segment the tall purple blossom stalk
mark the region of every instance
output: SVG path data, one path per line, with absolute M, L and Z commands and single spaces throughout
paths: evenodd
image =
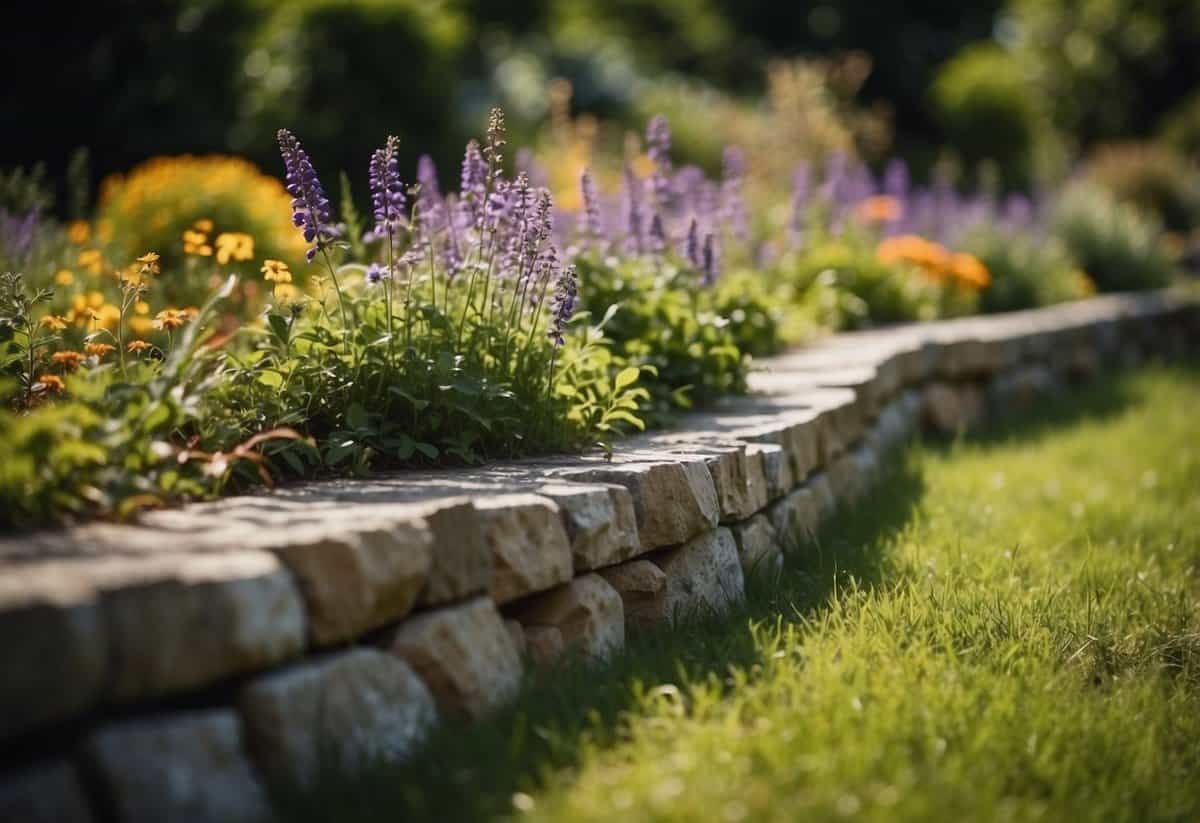
M 310 263 L 334 233 L 331 206 L 312 164 L 300 141 L 288 129 L 280 129 L 276 134 L 286 171 L 285 186 L 292 198 L 293 224 L 302 229 L 305 241 L 313 245 L 306 251 L 306 258 Z
M 702 264 L 701 268 L 703 283 L 707 286 L 711 286 L 715 284 L 718 276 L 718 268 L 717 253 L 714 244 L 714 237 L 712 233 L 705 234 L 702 253 Z
M 695 269 L 699 270 L 702 265 L 702 260 L 699 233 L 699 226 L 696 218 L 692 217 L 690 221 L 689 227 L 686 239 L 685 252 L 685 257 L 689 264 Z
M 375 151 L 369 164 L 368 175 L 375 225 L 375 235 L 381 238 L 393 233 L 403 221 L 407 207 L 407 200 L 403 184 L 400 177 L 397 153 L 399 141 L 396 136 L 389 136 L 383 147 Z
M 653 165 L 653 170 L 650 180 L 650 192 L 652 209 L 663 213 L 670 207 L 672 198 L 671 183 L 671 161 L 670 156 L 671 136 L 669 124 L 665 116 L 659 114 L 650 120 L 646 131 L 647 152 Z
M 729 227 L 733 237 L 743 242 L 749 238 L 748 218 L 742 190 L 745 173 L 745 160 L 743 152 L 738 147 L 730 146 L 724 149 L 722 159 L 722 179 L 720 191 L 720 207 L 722 219 Z
M 460 212 L 463 217 L 462 224 L 464 228 L 469 230 L 477 227 L 482 219 L 487 193 L 488 166 L 477 141 L 471 140 L 467 144 L 462 164 L 460 186 Z
M 580 181 L 582 202 L 582 209 L 580 227 L 584 242 L 590 246 L 595 245 L 604 245 L 604 234 L 601 216 L 599 199 L 594 180 L 589 169 L 585 169 L 582 173 Z
M 639 256 L 645 252 L 645 244 L 643 236 L 643 222 L 641 192 L 641 183 L 630 164 L 626 163 L 624 169 L 624 177 L 625 219 L 626 229 L 625 246 L 628 253 Z
M 551 312 L 550 327 L 548 335 L 556 347 L 561 347 L 565 342 L 565 333 L 566 327 L 573 314 L 578 291 L 578 280 L 575 265 L 569 265 L 560 270 L 551 304 Z
M 789 224 L 791 245 L 795 248 L 802 248 L 807 224 L 811 181 L 810 172 L 810 167 L 807 162 L 802 162 L 793 172 L 792 189 L 791 212 Z

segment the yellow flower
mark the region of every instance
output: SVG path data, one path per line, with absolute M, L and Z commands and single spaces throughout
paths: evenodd
M 280 284 L 292 283 L 292 275 L 286 262 L 276 260 L 266 259 L 261 269 L 265 279 Z
M 75 280 L 74 274 L 69 269 L 60 269 L 55 276 L 55 283 L 62 286 L 69 286 L 73 284 Z
M 183 231 L 183 246 L 185 254 L 201 256 L 211 256 L 213 252 L 211 245 L 208 244 L 208 236 L 203 232 L 191 229 Z
M 207 218 L 203 218 L 195 221 L 193 224 L 193 228 L 200 232 L 207 234 L 212 232 L 214 228 L 214 224 L 212 220 Z
M 88 241 L 91 232 L 89 224 L 83 220 L 74 220 L 68 226 L 67 233 L 69 241 L 76 245 L 82 245 Z
M 135 334 L 142 335 L 147 335 L 155 328 L 154 323 L 149 317 L 143 316 L 136 316 L 129 319 L 129 327 Z
M 60 377 L 49 374 L 45 374 L 38 377 L 37 383 L 42 386 L 43 390 L 49 393 L 58 393 L 63 391 L 65 387 L 65 383 Z
M 61 331 L 65 329 L 67 325 L 66 321 L 62 317 L 55 315 L 49 314 L 42 317 L 40 321 L 41 325 L 45 326 L 53 331 Z
M 86 354 L 100 358 L 104 357 L 115 350 L 114 346 L 104 343 L 90 343 L 85 345 L 84 349 Z
M 79 266 L 83 268 L 93 275 L 98 275 L 102 273 L 104 263 L 102 253 L 96 249 L 86 249 L 80 252 L 77 262 Z
M 164 309 L 155 316 L 153 323 L 154 328 L 167 331 L 171 331 L 179 328 L 186 323 L 189 318 L 186 310 L 169 309 Z
M 283 302 L 293 302 L 299 294 L 299 290 L 289 283 L 281 283 L 276 285 L 274 292 L 277 299 Z
M 150 307 L 148 303 L 143 300 L 139 300 L 133 306 L 135 313 L 139 315 L 145 315 L 149 313 Z
M 152 348 L 152 344 L 146 341 L 138 339 L 128 343 L 126 347 L 126 351 L 132 353 L 140 353 Z
M 141 264 L 140 272 L 146 274 L 157 275 L 161 273 L 160 262 L 160 256 L 154 252 L 149 252 L 136 259 L 137 263 Z
M 51 360 L 56 364 L 62 366 L 64 370 L 71 371 L 77 368 L 85 357 L 78 351 L 65 350 L 53 354 Z
M 250 235 L 243 233 L 222 233 L 217 235 L 215 243 L 217 252 L 216 256 L 219 264 L 227 264 L 230 260 L 239 261 L 244 261 L 252 259 L 254 255 L 254 244 L 253 239 Z

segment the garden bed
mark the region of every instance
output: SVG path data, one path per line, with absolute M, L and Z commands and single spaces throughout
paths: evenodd
M 685 621 L 697 612 L 720 611 L 741 597 L 746 571 L 768 569 L 836 508 L 851 506 L 871 484 L 890 448 L 921 424 L 949 432 L 1029 404 L 1065 383 L 1090 378 L 1102 365 L 1139 362 L 1150 354 L 1179 354 L 1195 344 L 1199 322 L 1195 303 L 1163 292 L 1092 299 L 1045 309 L 835 336 L 820 345 L 769 360 L 751 378 L 752 395 L 724 399 L 673 429 L 622 440 L 610 456 L 549 458 L 309 484 L 145 514 L 137 525 L 94 524 L 0 540 L 0 633 L 10 674 L 0 688 L 0 742 L 7 765 L 0 790 L 0 810 L 58 819 L 85 819 L 95 803 L 115 819 L 252 819 L 267 814 L 267 784 L 310 781 L 328 756 L 342 769 L 414 752 L 438 715 L 483 716 L 516 693 L 525 661 L 548 666 L 565 655 L 603 659 L 622 645 L 626 630 Z

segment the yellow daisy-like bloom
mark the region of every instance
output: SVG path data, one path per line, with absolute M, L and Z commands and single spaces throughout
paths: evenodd
M 217 261 L 223 265 L 233 260 L 239 262 L 252 259 L 254 255 L 254 241 L 250 235 L 243 233 L 222 233 L 217 236 L 215 241 Z
M 183 247 L 185 254 L 200 256 L 211 256 L 213 252 L 212 246 L 208 242 L 208 234 L 194 229 L 184 230 L 182 237 L 183 239 Z
M 84 358 L 83 354 L 77 351 L 65 350 L 53 354 L 51 358 L 52 362 L 62 367 L 67 371 L 71 371 L 77 368 L 82 362 Z
M 212 232 L 214 228 L 214 224 L 212 220 L 207 218 L 202 218 L 193 222 L 193 228 L 200 232 L 207 234 Z
M 84 350 L 87 355 L 102 358 L 115 350 L 114 346 L 104 343 L 90 343 L 85 345 Z
M 157 313 L 153 321 L 154 328 L 166 331 L 172 331 L 179 328 L 187 322 L 189 318 L 186 310 L 169 309 L 165 309 Z
M 299 290 L 289 283 L 281 283 L 276 285 L 274 292 L 277 299 L 283 302 L 293 302 L 299 294 Z
M 102 253 L 96 249 L 86 249 L 80 252 L 77 261 L 78 265 L 86 270 L 93 275 L 99 275 L 102 273 L 104 264 Z
M 71 286 L 75 281 L 74 273 L 67 269 L 61 269 L 56 274 L 54 279 L 56 284 L 62 286 Z
M 75 220 L 68 225 L 67 234 L 69 241 L 76 245 L 82 245 L 87 242 L 90 237 L 91 232 L 90 225 L 85 220 Z
M 141 273 L 156 275 L 160 274 L 161 271 L 159 254 L 155 252 L 149 252 L 135 259 L 140 265 L 140 269 Z
M 67 322 L 63 317 L 55 315 L 49 314 L 41 318 L 40 324 L 54 331 L 63 331 L 67 326 Z
M 61 393 L 65 388 L 65 383 L 60 377 L 49 374 L 45 374 L 38 377 L 37 382 L 42 386 L 43 390 L 49 393 Z
M 150 317 L 144 316 L 134 316 L 129 319 L 129 327 L 135 334 L 142 335 L 148 335 L 154 328 L 154 322 Z
M 138 340 L 130 341 L 126 347 L 126 351 L 132 353 L 139 353 L 153 348 L 152 344 L 144 340 Z
M 292 282 L 292 275 L 286 262 L 276 260 L 266 259 L 261 269 L 265 279 L 279 284 L 286 284 Z
M 149 303 L 143 300 L 139 300 L 133 306 L 135 313 L 139 315 L 146 315 L 149 313 L 150 307 Z

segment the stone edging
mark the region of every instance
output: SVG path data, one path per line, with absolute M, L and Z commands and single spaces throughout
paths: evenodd
M 148 514 L 138 525 L 94 524 L 63 532 L 0 539 L 0 820 L 257 820 L 270 816 L 267 786 L 274 781 L 310 782 L 328 758 L 345 770 L 372 759 L 406 757 L 441 714 L 483 715 L 515 694 L 526 662 L 546 666 L 568 652 L 601 660 L 623 645 L 626 629 L 675 623 L 700 610 L 720 611 L 741 595 L 746 570 L 782 562 L 781 547 L 801 543 L 835 507 L 853 503 L 876 478 L 880 456 L 920 425 L 948 432 L 1032 402 L 1063 382 L 1085 380 L 1105 363 L 1131 364 L 1152 353 L 1179 354 L 1200 340 L 1200 306 L 1168 292 L 1100 298 L 1038 310 L 835 336 L 819 345 L 766 361 L 751 382 L 756 393 L 688 417 L 679 429 L 623 440 L 610 462 L 594 456 L 522 461 L 468 470 L 413 472 L 367 480 L 317 483 Z

